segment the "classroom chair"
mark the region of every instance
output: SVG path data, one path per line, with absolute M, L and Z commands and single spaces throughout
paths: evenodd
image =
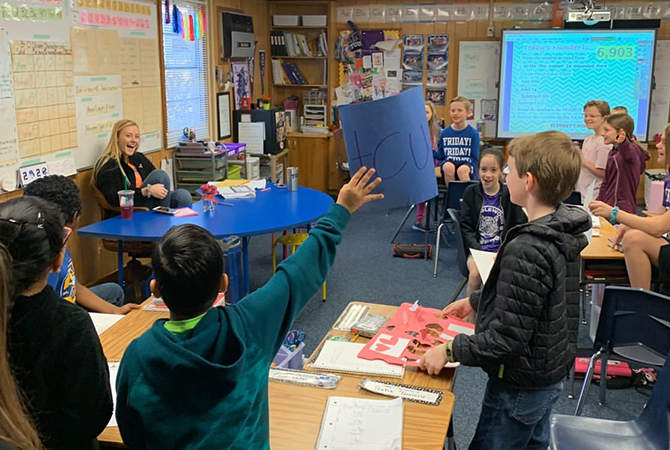
M 133 283 L 135 294 L 135 299 L 144 300 L 142 286 L 142 282 L 148 278 L 151 274 L 151 269 L 142 264 L 139 258 L 151 258 L 156 244 L 152 242 L 128 241 L 123 241 L 123 253 L 127 254 L 131 258 L 126 265 L 124 272 L 124 280 Z M 120 214 L 120 207 L 115 207 L 109 204 L 104 196 L 95 185 L 92 185 L 94 195 L 99 207 L 101 220 L 104 220 L 110 216 L 109 212 L 115 212 Z M 109 239 L 102 239 L 103 248 L 112 252 L 118 253 L 119 246 L 117 240 Z M 145 207 L 134 207 L 133 212 L 148 211 L 149 209 Z
M 592 380 L 597 360 L 601 359 L 600 390 L 600 405 L 605 405 L 607 368 L 608 356 L 613 355 L 624 361 L 659 368 L 664 365 L 666 356 L 670 350 L 670 298 L 644 289 L 618 286 L 606 286 L 594 344 L 595 353 L 590 360 L 576 408 L 575 415 L 581 415 L 588 388 Z M 574 364 L 570 374 L 570 397 L 572 397 L 574 384 Z
M 296 233 L 294 234 L 286 234 L 281 236 L 274 241 L 272 248 L 272 255 L 273 273 L 275 273 L 277 264 L 276 261 L 276 247 L 279 243 L 285 247 L 291 247 L 291 255 L 295 252 L 296 248 L 306 241 L 310 234 L 304 233 Z M 322 299 L 325 303 L 326 299 L 326 283 L 324 280 L 322 291 Z
M 593 450 L 624 450 L 632 449 L 667 450 L 670 446 L 670 365 L 666 364 L 659 376 L 653 389 L 648 402 L 638 417 L 631 421 L 616 421 L 574 416 L 555 414 L 551 417 L 550 430 L 550 450 L 559 450 L 588 449 Z M 670 354 L 666 354 L 664 360 L 670 359 Z
M 569 195 L 569 197 L 564 200 L 563 203 L 570 205 L 576 205 L 580 206 L 582 205 L 581 194 L 579 191 L 575 190 Z
M 457 262 L 458 268 L 463 278 L 449 301 L 451 303 L 456 300 L 468 282 L 469 272 L 467 265 L 467 251 L 462 237 L 460 225 L 460 214 L 456 209 L 449 208 L 447 212 L 454 227 L 454 234 L 457 252 Z M 437 264 L 439 253 L 439 247 L 436 249 L 435 270 L 434 277 L 437 270 Z
M 470 180 L 468 181 L 453 181 L 449 182 L 444 203 L 443 214 L 442 212 L 440 223 L 437 229 L 435 245 L 435 253 L 433 277 L 437 277 L 437 271 L 438 267 L 440 242 L 442 238 L 442 229 L 448 224 L 452 224 L 454 231 L 450 231 L 454 234 L 457 224 L 453 223 L 453 219 L 449 216 L 448 211 L 449 209 L 460 210 L 460 203 L 465 191 L 469 186 L 477 183 L 478 181 Z M 448 246 L 448 243 L 445 238 L 445 245 Z

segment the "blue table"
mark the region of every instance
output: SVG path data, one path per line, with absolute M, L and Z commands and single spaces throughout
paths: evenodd
M 197 225 L 206 229 L 218 239 L 234 235 L 241 236 L 244 266 L 244 281 L 245 293 L 249 291 L 248 242 L 251 236 L 281 231 L 309 224 L 325 214 L 333 202 L 330 196 L 315 190 L 301 187 L 296 191 L 292 192 L 285 188 L 278 188 L 269 184 L 270 191 L 256 191 L 256 198 L 224 200 L 234 206 L 217 205 L 216 211 L 203 212 L 201 201 L 196 203 L 192 207 L 199 215 L 188 217 L 178 217 L 152 212 L 136 212 L 131 220 L 124 220 L 119 216 L 80 228 L 78 232 L 80 236 L 119 240 L 118 258 L 119 276 L 119 284 L 123 287 L 123 241 L 157 241 L 173 226 L 188 223 Z

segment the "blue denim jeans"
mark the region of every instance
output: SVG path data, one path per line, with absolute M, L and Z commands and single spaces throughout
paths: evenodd
M 142 188 L 149 184 L 163 184 L 165 188 L 169 191 L 167 196 L 163 199 L 152 197 L 149 201 L 151 210 L 152 209 L 157 206 L 164 206 L 172 208 L 190 207 L 192 203 L 192 198 L 190 193 L 184 189 L 179 189 L 171 191 L 170 179 L 167 173 L 160 169 L 154 169 L 143 181 L 141 186 Z
M 550 417 L 553 406 L 559 397 L 564 385 L 564 380 L 552 387 L 545 389 L 521 389 L 510 387 L 495 379 L 490 378 L 487 384 L 480 417 L 475 434 L 469 448 L 471 450 L 485 449 L 490 450 L 512 449 L 517 450 L 528 449 L 547 450 L 550 440 Z
M 124 290 L 116 283 L 105 283 L 89 288 L 93 293 L 107 302 L 111 304 L 119 307 L 123 306 L 125 297 Z

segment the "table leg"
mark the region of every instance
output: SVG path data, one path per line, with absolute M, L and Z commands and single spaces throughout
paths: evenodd
M 124 288 L 124 279 L 123 252 L 123 241 L 119 239 L 118 244 L 118 252 L 117 256 L 118 260 L 118 283 L 121 288 Z
M 244 295 L 248 294 L 250 290 L 249 272 L 248 253 L 248 245 L 249 237 L 243 237 L 242 240 L 243 263 L 244 279 Z

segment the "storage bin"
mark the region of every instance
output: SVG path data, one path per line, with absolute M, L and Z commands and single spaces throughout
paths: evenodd
M 238 165 L 230 165 L 228 169 L 228 179 L 233 180 L 237 180 L 241 179 L 241 172 L 242 166 Z
M 299 26 L 299 16 L 295 15 L 273 15 L 273 26 Z
M 279 351 L 273 360 L 274 366 L 275 367 L 291 369 L 302 369 L 303 362 L 304 342 L 300 342 L 295 351 L 292 351 L 283 345 L 280 347 Z
M 260 178 L 260 158 L 256 157 L 247 157 L 246 164 L 247 162 L 247 178 L 251 180 L 255 180 Z
M 302 22 L 303 26 L 321 26 L 325 27 L 327 24 L 327 15 L 302 15 Z

